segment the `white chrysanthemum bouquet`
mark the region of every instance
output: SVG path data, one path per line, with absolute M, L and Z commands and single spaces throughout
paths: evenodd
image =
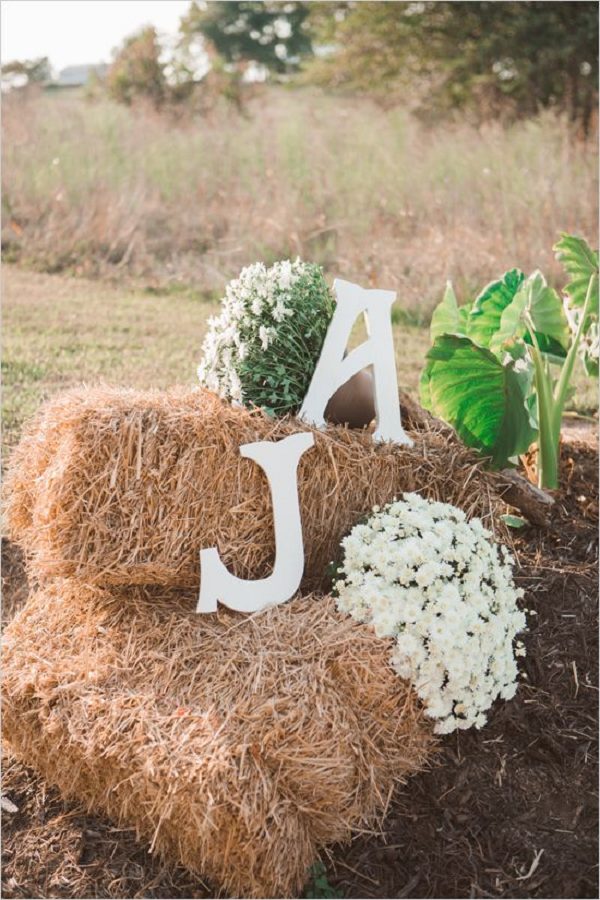
M 298 261 L 278 261 L 268 269 L 260 262 L 242 269 L 239 277 L 227 286 L 221 314 L 209 320 L 209 329 L 203 345 L 203 358 L 198 370 L 200 382 L 223 398 L 250 407 L 260 407 L 273 416 L 298 412 L 308 388 L 333 314 L 334 299 L 319 266 Z
M 485 724 L 485 714 L 497 697 L 510 699 L 516 691 L 517 667 L 515 657 L 525 652 L 520 641 L 513 647 L 516 635 L 526 627 L 525 615 L 516 605 L 523 592 L 515 587 L 511 567 L 512 559 L 505 548 L 496 544 L 479 519 L 467 520 L 464 513 L 452 505 L 429 501 L 414 493 L 375 511 L 366 523 L 357 525 L 342 543 L 344 558 L 335 586 L 338 609 L 373 627 L 378 636 L 395 638 L 391 662 L 398 674 L 412 682 L 429 716 L 437 720 L 434 730 L 439 734 Z

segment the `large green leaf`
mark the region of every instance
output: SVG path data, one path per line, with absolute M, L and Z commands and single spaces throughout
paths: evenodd
M 457 300 L 451 282 L 447 281 L 445 292 L 442 300 L 434 310 L 432 315 L 430 327 L 430 335 L 432 343 L 439 335 L 446 333 L 454 333 L 458 331 L 459 321 L 459 313 Z
M 454 333 L 465 334 L 468 316 L 472 304 L 466 304 L 459 308 L 452 284 L 448 280 L 443 298 L 433 312 L 430 327 L 430 334 L 432 343 L 439 335 L 447 333 Z
M 510 359 L 505 365 L 490 351 L 477 345 L 467 337 L 456 335 L 443 335 L 438 337 L 426 356 L 426 364 L 421 376 L 421 401 L 424 407 L 453 426 L 463 441 L 491 459 L 492 466 L 498 468 L 505 466 L 515 457 L 526 451 L 536 437 L 537 431 L 532 425 L 526 402 L 531 383 L 531 374 L 524 359 Z
M 466 335 L 469 316 L 473 305 L 473 301 L 466 303 L 459 307 L 458 311 L 459 317 L 459 323 L 458 333 Z
M 525 399 L 525 406 L 529 413 L 530 425 L 536 433 L 538 429 L 538 419 L 537 396 L 534 388 L 534 365 L 525 341 L 517 341 L 506 346 L 503 356 L 506 361 L 507 354 L 512 359 L 515 371 L 518 375 L 521 389 Z
M 525 277 L 523 273 L 516 268 L 505 273 L 502 278 L 487 285 L 476 298 L 468 318 L 467 327 L 467 335 L 475 342 L 484 347 L 489 347 L 493 337 L 499 328 L 503 311 L 512 301 Z
M 567 352 L 563 346 L 553 338 L 548 337 L 538 332 L 534 332 L 535 340 L 540 350 L 545 356 L 550 363 L 557 365 L 562 365 L 565 359 Z M 528 332 L 524 339 L 527 344 L 532 345 L 534 342 Z
M 575 308 L 584 306 L 590 278 L 594 275 L 598 276 L 599 268 L 598 252 L 592 250 L 584 239 L 576 236 L 563 233 L 560 241 L 553 247 L 556 257 L 562 264 L 570 279 L 569 283 L 565 286 L 565 291 L 569 297 L 571 306 Z M 596 281 L 595 297 L 591 307 L 590 312 L 598 314 L 598 282 Z
M 564 351 L 568 348 L 570 340 L 570 332 L 567 318 L 560 298 L 554 289 L 548 286 L 542 274 L 538 269 L 522 283 L 514 297 L 502 313 L 499 326 L 490 343 L 490 349 L 495 353 L 499 353 L 503 347 L 514 340 L 524 338 L 530 325 L 540 349 L 556 355 L 557 344 Z

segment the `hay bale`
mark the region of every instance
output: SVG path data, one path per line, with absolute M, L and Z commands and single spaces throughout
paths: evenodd
M 51 403 L 44 404 L 33 418 L 24 425 L 19 444 L 14 449 L 11 454 L 9 471 L 4 486 L 5 493 L 8 499 L 7 510 L 10 532 L 18 540 L 19 536 L 25 536 L 32 525 L 32 511 L 37 499 L 38 489 L 38 481 L 47 473 L 55 458 L 57 448 L 61 438 L 69 429 L 70 421 L 76 419 L 85 401 L 85 394 L 81 389 L 68 391 L 55 397 Z
M 271 501 L 264 472 L 254 463 L 240 456 L 239 445 L 260 440 L 275 440 L 307 428 L 295 419 L 272 420 L 260 412 L 234 408 L 204 390 L 142 392 L 109 388 L 75 390 L 46 406 L 13 455 L 7 482 L 9 531 L 29 557 L 31 575 L 40 579 L 70 577 L 104 586 L 150 584 L 187 588 L 199 585 L 199 550 L 216 545 L 225 564 L 240 578 L 262 578 L 270 573 L 275 558 Z M 369 510 L 403 491 L 418 490 L 428 497 L 452 502 L 493 526 L 498 499 L 492 478 L 481 471 L 481 464 L 434 419 L 423 419 L 412 433 L 414 447 L 374 444 L 369 432 L 334 426 L 315 434 L 315 447 L 301 457 L 298 475 L 305 548 L 304 590 L 327 589 L 325 571 L 338 552 L 340 538 Z
M 58 583 L 32 596 L 5 632 L 3 662 L 4 733 L 17 756 L 59 787 L 64 795 L 135 829 L 159 853 L 214 881 L 235 896 L 296 896 L 321 845 L 347 839 L 353 831 L 379 823 L 395 785 L 424 764 L 436 745 L 431 728 L 412 689 L 388 666 L 389 643 L 336 612 L 333 599 L 311 596 L 247 617 L 224 610 L 208 617 L 194 614 L 195 595 L 140 588 L 129 589 L 127 597 L 71 581 Z

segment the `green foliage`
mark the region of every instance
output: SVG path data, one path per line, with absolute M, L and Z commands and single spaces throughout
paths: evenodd
M 586 373 L 591 376 L 598 377 L 599 371 L 598 349 L 599 345 L 599 300 L 598 277 L 599 270 L 598 253 L 591 250 L 585 240 L 579 237 L 563 234 L 555 247 L 556 256 L 571 279 L 565 289 L 570 301 L 575 326 L 581 325 L 581 335 L 579 351 Z M 587 313 L 583 312 L 587 301 Z
M 504 514 L 499 517 L 509 528 L 518 529 L 525 527 L 528 523 L 526 519 L 522 517 L 510 514 Z
M 548 286 L 542 272 L 536 271 L 527 278 L 517 270 L 512 270 L 483 289 L 472 306 L 459 307 L 451 285 L 447 286 L 443 299 L 434 312 L 431 331 L 432 347 L 427 355 L 420 386 L 423 406 L 451 424 L 466 444 L 477 449 L 498 469 L 511 463 L 537 438 L 539 449 L 539 486 L 552 488 L 557 486 L 560 427 L 576 356 L 581 354 L 587 374 L 598 374 L 598 257 L 582 238 L 564 235 L 554 249 L 571 279 L 565 290 L 568 300 L 566 311 L 557 292 Z M 552 371 L 559 367 L 558 376 Z
M 479 346 L 467 337 L 450 334 L 438 336 L 427 355 L 421 381 L 421 399 L 424 406 L 451 423 L 465 444 L 478 448 L 490 460 L 493 467 L 498 468 L 506 466 L 511 458 L 526 451 L 536 435 L 526 403 L 530 380 L 529 373 L 518 368 L 514 359 L 504 364 L 487 348 Z
M 338 49 L 329 59 L 317 62 L 315 77 L 330 84 L 389 95 L 395 88 L 400 96 L 408 86 L 420 97 L 422 113 L 432 116 L 462 108 L 470 108 L 483 118 L 506 112 L 519 116 L 535 114 L 541 107 L 558 107 L 566 110 L 588 130 L 596 103 L 598 71 L 598 5 L 593 2 L 473 2 L 368 2 L 336 4 L 338 17 L 325 14 L 317 3 L 313 15 L 325 41 L 334 43 Z
M 517 268 L 506 273 L 502 278 L 487 285 L 480 293 L 474 303 L 467 321 L 467 333 L 472 340 L 484 347 L 489 347 L 492 339 L 500 324 L 503 312 L 512 301 L 525 276 Z
M 273 342 L 265 351 L 257 337 L 248 343 L 248 354 L 240 364 L 238 372 L 242 388 L 245 405 L 263 408 L 270 415 L 279 416 L 298 411 L 308 390 L 334 310 L 334 301 L 320 266 L 308 264 L 305 273 L 292 287 L 290 304 L 294 314 L 278 324 Z
M 554 356 L 564 356 L 564 351 L 569 347 L 570 335 L 568 320 L 557 292 L 548 286 L 542 272 L 536 271 L 523 282 L 511 301 L 503 311 L 495 331 L 491 336 L 490 347 L 495 352 L 501 352 L 504 347 L 519 339 L 535 338 L 536 343 L 548 353 L 555 351 Z
M 155 27 L 148 26 L 127 38 L 118 52 L 108 74 L 107 87 L 109 95 L 118 102 L 130 105 L 141 99 L 149 101 L 157 109 L 167 105 L 170 110 L 189 108 L 204 112 L 213 107 L 217 99 L 222 97 L 243 111 L 241 81 L 248 64 L 255 63 L 281 75 L 298 69 L 302 56 L 312 53 L 312 44 L 307 24 L 308 10 L 305 3 L 227 2 L 193 3 L 180 21 L 178 42 L 167 51 L 161 45 Z
M 311 867 L 310 874 L 310 879 L 302 896 L 308 900 L 333 900 L 343 897 L 343 893 L 339 891 L 329 884 L 326 870 L 324 865 L 320 860 Z
M 213 2 L 199 4 L 194 2 L 181 24 L 182 33 L 188 41 L 195 35 L 200 35 L 209 42 L 217 53 L 226 63 L 243 66 L 253 61 L 279 74 L 290 72 L 298 68 L 301 57 L 313 52 L 307 25 L 308 7 L 306 3 L 298 2 L 281 3 L 275 2 L 224 2 L 213 0 Z
M 565 288 L 565 292 L 569 295 L 571 306 L 575 308 L 580 308 L 584 305 L 589 282 L 593 275 L 598 276 L 599 268 L 598 252 L 593 252 L 584 239 L 563 233 L 560 240 L 555 246 L 556 256 L 571 279 Z M 590 306 L 590 312 L 598 315 L 598 287 L 596 281 L 596 287 Z
M 118 102 L 130 105 L 136 100 L 143 99 L 150 101 L 155 108 L 159 108 L 165 101 L 167 93 L 167 84 L 164 67 L 160 60 L 161 49 L 155 27 L 147 27 L 126 39 L 122 47 L 116 54 L 107 76 L 107 89 L 110 96 Z
M 466 329 L 468 316 L 471 310 L 471 304 L 466 304 L 459 308 L 452 284 L 448 281 L 442 302 L 436 307 L 432 315 L 430 327 L 430 333 L 432 341 L 439 335 L 447 333 L 465 333 Z

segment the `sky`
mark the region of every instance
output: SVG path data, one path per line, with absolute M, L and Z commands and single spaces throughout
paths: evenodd
M 122 42 L 124 38 L 144 25 L 152 24 L 161 32 L 176 32 L 180 18 L 190 6 L 189 0 L 2 0 L 0 6 L 1 28 L 1 58 L 3 63 L 17 59 L 21 60 L 47 56 L 56 71 L 74 64 L 110 62 L 112 50 Z

